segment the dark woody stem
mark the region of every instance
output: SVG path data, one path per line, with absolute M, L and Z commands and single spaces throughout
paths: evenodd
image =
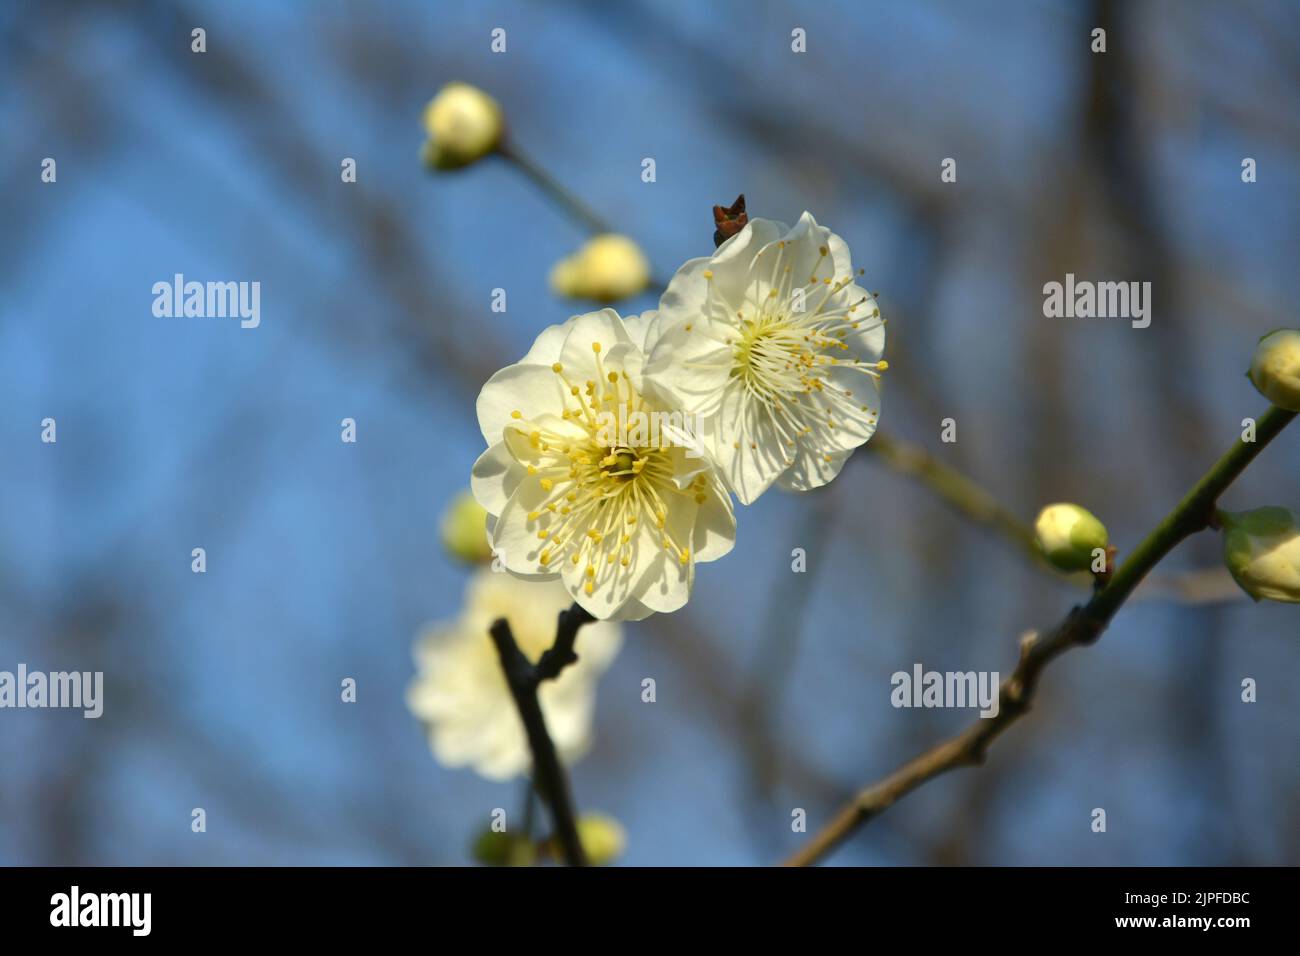
M 571 866 L 584 866 L 587 862 L 577 829 L 576 814 L 566 773 L 548 731 L 538 697 L 538 688 L 542 681 L 557 678 L 564 668 L 578 659 L 574 649 L 579 628 L 595 619 L 576 603 L 559 614 L 555 642 L 533 665 L 518 647 L 508 621 L 502 617 L 492 624 L 489 633 L 496 647 L 508 685 L 524 726 L 533 760 L 533 782 L 538 793 L 547 804 L 564 862 Z

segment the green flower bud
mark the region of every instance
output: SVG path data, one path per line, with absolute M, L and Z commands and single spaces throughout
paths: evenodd
M 492 97 L 476 87 L 460 82 L 446 84 L 426 106 L 423 116 L 423 124 L 430 139 L 423 148 L 422 158 L 426 165 L 440 169 L 456 169 L 470 164 L 497 149 L 503 136 L 504 125 L 501 107 Z
M 486 528 L 487 512 L 467 490 L 457 495 L 443 513 L 441 524 L 442 543 L 448 554 L 458 560 L 471 564 L 485 562 L 491 559 L 492 553 L 487 536 Z
M 1274 405 L 1287 410 L 1300 412 L 1300 330 L 1279 329 L 1263 337 L 1255 351 L 1248 376 L 1257 389 Z
M 1263 599 L 1300 604 L 1300 513 L 1281 507 L 1271 506 L 1238 513 L 1219 512 L 1218 517 L 1223 529 L 1224 563 L 1240 587 L 1256 601 Z
M 587 814 L 579 817 L 576 822 L 579 838 L 589 863 L 593 865 L 605 865 L 614 861 L 624 850 L 626 843 L 626 835 L 624 830 L 615 818 L 600 814 Z M 552 838 L 547 843 L 547 851 L 556 859 L 562 858 L 558 841 Z
M 1054 567 L 1066 572 L 1089 571 L 1094 561 L 1094 551 L 1099 548 L 1105 551 L 1109 542 L 1107 529 L 1093 514 L 1078 505 L 1067 503 L 1057 503 L 1045 507 L 1039 514 L 1034 524 L 1036 544 L 1042 554 Z
M 598 814 L 589 814 L 578 818 L 577 825 L 580 839 L 589 862 L 595 865 L 604 865 L 612 862 L 623 853 L 626 843 L 626 834 L 619 822 L 611 817 Z
M 489 828 L 482 831 L 474 841 L 470 851 L 477 862 L 489 866 L 531 866 L 537 861 L 536 849 L 531 840 L 506 832 L 498 832 Z
M 628 237 L 613 233 L 598 235 L 588 241 L 574 254 L 560 261 L 552 268 L 549 279 L 552 290 L 558 295 L 573 298 L 592 299 L 601 302 L 613 302 L 636 295 L 647 287 L 650 277 L 650 268 L 648 260 L 638 245 Z

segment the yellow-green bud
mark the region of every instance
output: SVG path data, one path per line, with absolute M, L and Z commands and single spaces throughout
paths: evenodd
M 598 814 L 589 814 L 578 818 L 577 825 L 580 839 L 589 862 L 595 865 L 602 865 L 612 862 L 621 855 L 626 845 L 626 834 L 619 822 L 611 817 Z
M 1086 509 L 1072 503 L 1057 503 L 1046 506 L 1039 514 L 1034 525 L 1036 543 L 1040 551 L 1052 565 L 1062 571 L 1073 572 L 1090 570 L 1094 561 L 1096 548 L 1105 551 L 1109 543 L 1108 533 L 1104 525 Z
M 1279 329 L 1263 337 L 1256 348 L 1248 375 L 1253 384 L 1273 405 L 1292 411 L 1300 412 L 1300 330 Z
M 453 82 L 444 86 L 424 109 L 423 124 L 429 137 L 422 154 L 423 161 L 432 168 L 455 169 L 471 164 L 496 149 L 501 141 L 504 129 L 502 110 L 494 99 L 478 88 L 461 82 Z
M 1256 601 L 1263 599 L 1300 604 L 1300 513 L 1282 507 L 1270 506 L 1239 513 L 1219 512 L 1218 517 L 1223 529 L 1224 562 L 1236 582 Z
M 605 815 L 592 813 L 580 816 L 576 822 L 579 838 L 588 861 L 591 865 L 604 865 L 612 862 L 623 853 L 626 843 L 626 833 L 616 819 Z M 547 851 L 556 859 L 560 859 L 561 855 L 558 841 L 552 837 L 546 844 Z
M 467 490 L 457 495 L 444 511 L 441 523 L 442 542 L 449 555 L 463 562 L 472 564 L 488 561 L 493 555 L 488 541 L 486 529 L 487 512 Z
M 477 862 L 490 866 L 531 866 L 537 861 L 536 846 L 527 838 L 509 833 L 486 829 L 472 842 L 471 853 Z
M 617 234 L 601 234 L 589 240 L 575 253 L 557 263 L 550 272 L 550 285 L 556 294 L 567 297 L 591 299 L 601 302 L 613 302 L 638 294 L 647 287 L 650 277 L 650 267 L 647 259 L 637 244 L 628 237 Z

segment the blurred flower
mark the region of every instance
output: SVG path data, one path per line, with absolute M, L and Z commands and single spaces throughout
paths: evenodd
M 1239 513 L 1219 512 L 1218 517 L 1223 529 L 1224 562 L 1236 582 L 1256 601 L 1263 599 L 1300 604 L 1300 514 L 1282 507 L 1270 506 Z
M 646 378 L 686 410 L 705 416 L 705 440 L 725 480 L 743 503 L 751 503 L 775 481 L 789 489 L 804 491 L 832 481 L 853 449 L 867 441 L 877 426 L 880 375 L 888 366 L 881 358 L 886 334 L 872 295 L 857 285 L 846 244 L 805 212 L 793 229 L 771 220 L 755 219 L 721 245 L 711 257 L 690 260 L 679 269 L 663 295 L 651 335 Z
M 592 813 L 580 816 L 576 822 L 579 838 L 588 861 L 592 865 L 605 865 L 614 861 L 623 853 L 626 845 L 626 834 L 620 823 L 614 818 L 601 814 Z M 546 851 L 557 859 L 561 856 L 557 841 L 552 837 L 546 844 Z
M 1256 349 L 1249 372 L 1249 378 L 1259 391 L 1274 405 L 1287 410 L 1300 412 L 1300 330 L 1280 329 L 1262 337 Z
M 422 155 L 427 166 L 442 169 L 460 168 L 476 161 L 497 148 L 502 138 L 504 127 L 501 109 L 493 98 L 478 88 L 461 82 L 453 82 L 444 86 L 424 109 L 423 124 L 429 137 Z
M 490 560 L 492 555 L 486 529 L 487 512 L 478 503 L 469 490 L 459 492 L 443 512 L 440 529 L 443 545 L 448 554 L 461 561 L 472 564 Z
M 644 290 L 649 282 L 650 270 L 648 261 L 638 245 L 628 237 L 617 234 L 603 234 L 590 239 L 574 254 L 558 262 L 550 273 L 550 285 L 556 294 L 567 297 L 592 299 L 601 302 L 612 302 L 633 296 Z
M 1089 570 L 1094 558 L 1094 551 L 1099 548 L 1104 551 L 1109 544 L 1107 528 L 1085 508 L 1069 503 L 1059 503 L 1047 506 L 1038 514 L 1034 527 L 1037 546 L 1046 559 L 1059 570 L 1069 572 Z
M 450 767 L 469 766 L 488 779 L 503 780 L 529 770 L 531 759 L 526 736 L 488 630 L 494 620 L 507 618 L 519 648 L 533 663 L 554 643 L 557 615 L 571 604 L 565 589 L 555 582 L 529 582 L 484 568 L 477 572 L 468 586 L 465 606 L 455 621 L 430 627 L 415 644 L 415 657 L 418 673 L 405 695 L 410 712 L 426 723 L 430 745 L 437 760 Z M 579 661 L 565 668 L 556 679 L 542 682 L 537 692 L 551 738 L 563 760 L 572 763 L 581 757 L 590 746 L 597 680 L 616 654 L 621 642 L 621 628 L 616 624 L 596 622 L 583 627 L 577 645 Z
M 705 456 L 664 435 L 626 433 L 611 420 L 673 412 L 643 391 L 641 380 L 643 318 L 625 323 L 612 308 L 579 316 L 543 331 L 521 362 L 499 371 L 485 384 L 476 403 L 480 426 L 489 448 L 473 466 L 472 491 L 490 515 L 489 533 L 495 554 L 508 570 L 525 577 L 562 578 L 573 599 L 599 619 L 634 619 L 679 609 L 689 597 L 696 562 L 711 561 L 731 551 L 736 525 L 731 500 Z

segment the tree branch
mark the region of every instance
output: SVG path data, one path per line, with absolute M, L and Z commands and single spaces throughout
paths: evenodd
M 510 162 L 521 172 L 545 195 L 561 209 L 576 220 L 588 231 L 595 234 L 617 232 L 613 227 L 579 196 L 567 188 L 543 166 L 535 161 L 511 140 L 498 146 L 497 152 L 500 156 Z
M 501 144 L 496 151 L 499 156 L 509 162 L 558 207 L 594 235 L 619 233 L 623 231 L 598 213 L 579 196 L 567 188 L 542 165 L 535 161 L 514 142 L 508 141 Z M 662 278 L 652 273 L 647 282 L 647 290 L 660 293 L 667 287 Z
M 903 476 L 917 481 L 973 524 L 988 528 L 1019 550 L 1037 568 L 1060 580 L 1069 581 L 1081 588 L 1092 589 L 1094 580 L 1086 573 L 1064 576 L 1046 561 L 1036 546 L 1033 528 L 1001 503 L 976 481 L 939 458 L 922 446 L 878 430 L 862 450 L 881 459 L 886 466 Z M 1217 566 L 1197 571 L 1161 573 L 1146 580 L 1137 596 L 1141 598 L 1160 597 L 1186 604 L 1214 603 L 1238 600 L 1243 594 L 1223 568 Z
M 1074 607 L 1058 625 L 1043 637 L 1031 632 L 1021 639 L 1019 663 L 999 689 L 999 710 L 995 717 L 977 720 L 965 731 L 915 758 L 885 778 L 859 792 L 822 830 L 786 861 L 786 865 L 803 866 L 816 863 L 860 827 L 924 783 L 954 768 L 981 765 L 991 742 L 1029 710 L 1041 672 L 1050 661 L 1071 648 L 1091 644 L 1099 638 L 1115 614 L 1149 571 L 1181 541 L 1207 527 L 1219 496 L 1297 415 L 1273 406 L 1257 421 L 1256 442 L 1239 441 L 1208 471 L 1149 535 L 1142 541 L 1105 586 L 1084 605 Z
M 507 682 L 524 726 L 533 758 L 533 779 L 538 792 L 547 803 L 564 860 L 570 866 L 585 866 L 587 861 L 578 834 L 574 807 L 566 774 L 546 726 L 537 691 L 541 681 L 557 678 L 564 668 L 578 659 L 573 647 L 580 627 L 595 619 L 576 603 L 559 614 L 555 640 L 551 648 L 544 652 L 536 664 L 531 663 L 517 645 L 508 621 L 502 617 L 491 624 L 489 632 L 496 647 Z
M 890 467 L 902 475 L 914 478 L 974 523 L 991 528 L 1025 553 L 1035 564 L 1045 564 L 1035 545 L 1032 528 L 1003 506 L 987 491 L 961 472 L 937 458 L 921 446 L 894 438 L 878 430 L 862 450 L 878 455 Z

